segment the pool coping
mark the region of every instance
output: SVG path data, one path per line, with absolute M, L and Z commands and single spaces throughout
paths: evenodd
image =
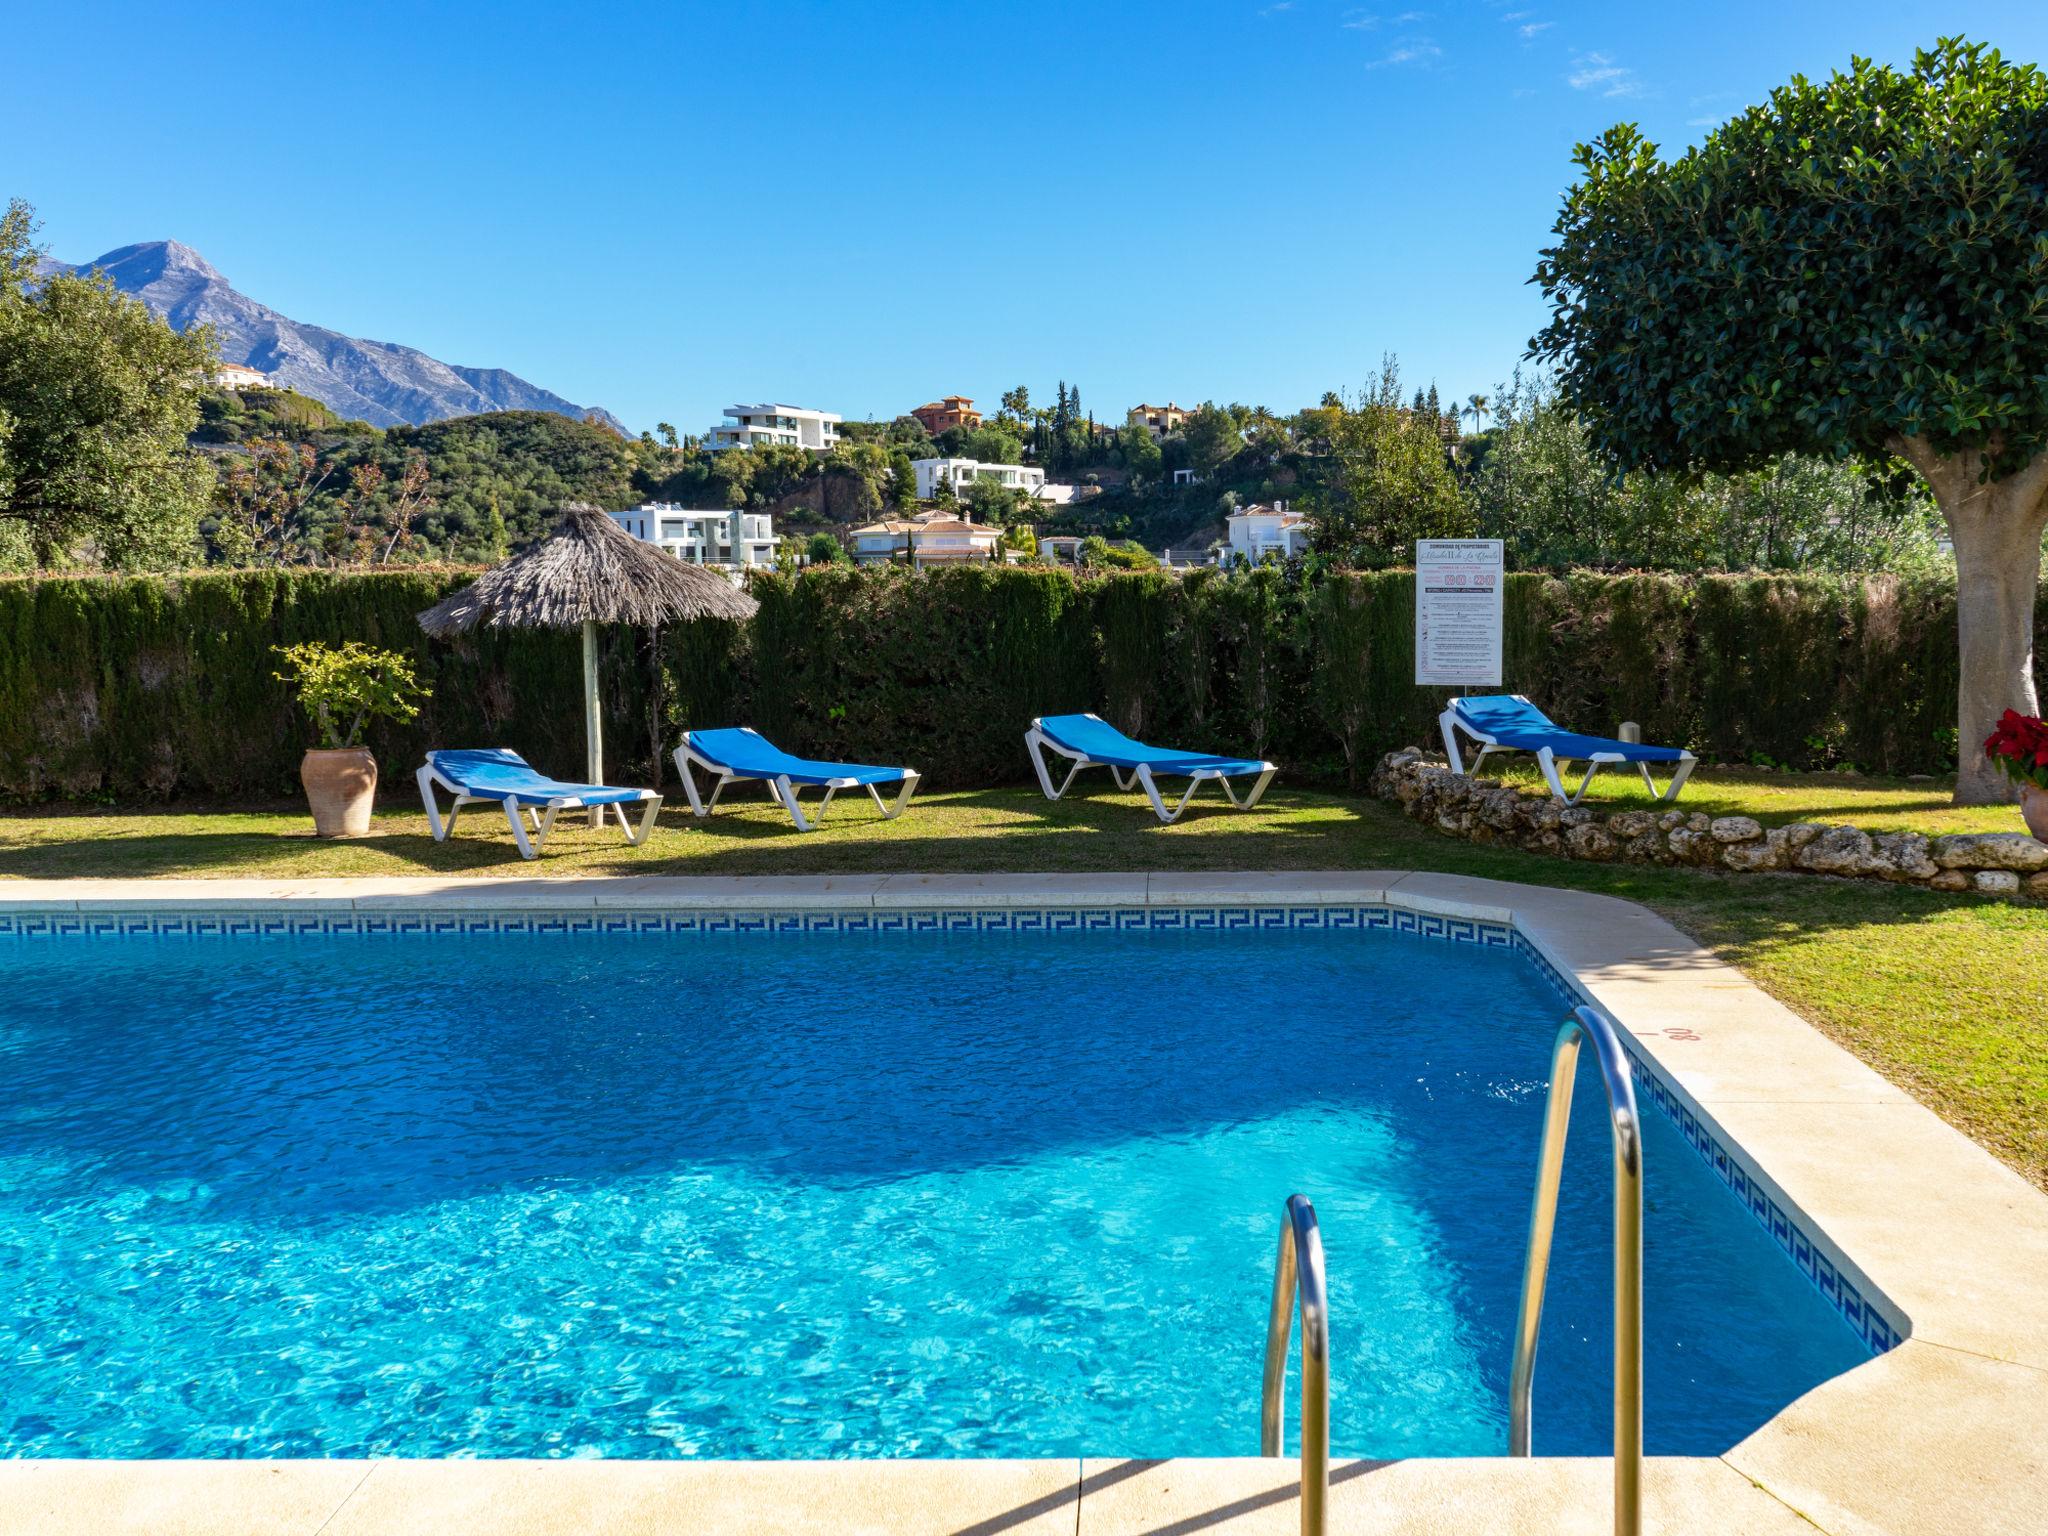
M 1781 1210 L 1844 1281 L 1855 1285 L 1903 1342 L 1806 1394 L 1720 1458 L 1652 1458 L 1650 1516 L 1653 1530 L 2033 1531 L 2048 1495 L 2048 1454 L 2031 1428 L 2048 1417 L 2048 1197 L 1653 913 L 1615 897 L 1456 876 L 1388 870 L 1316 872 L 449 879 L 10 881 L 0 886 L 0 916 L 134 913 L 950 913 L 1020 909 L 1188 911 L 1368 907 L 1504 927 L 1622 1023 L 1660 1106 L 1730 1155 L 1722 1174 L 1769 1226 Z M 1282 1463 L 1248 1459 L 1151 1463 L 1070 1462 L 685 1463 L 450 1461 L 149 1463 L 51 1460 L 0 1463 L 0 1529 L 30 1531 L 653 1530 L 684 1500 L 696 1531 L 755 1528 L 772 1505 L 778 1529 L 856 1530 L 871 1503 L 886 1530 L 1292 1529 Z M 1333 1529 L 1604 1529 L 1604 1461 L 1540 1458 L 1350 1463 L 1332 1498 Z

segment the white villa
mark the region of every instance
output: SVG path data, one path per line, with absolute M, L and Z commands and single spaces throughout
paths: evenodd
M 916 567 L 1001 560 L 1002 529 L 941 513 L 926 513 L 911 519 L 886 519 L 853 529 L 850 534 L 853 559 L 858 564 L 881 564 L 907 556 Z
M 1285 501 L 1277 501 L 1269 505 L 1256 503 L 1232 512 L 1227 519 L 1228 542 L 1218 553 L 1217 564 L 1262 564 L 1269 554 L 1282 561 L 1307 552 L 1310 521 L 1304 514 L 1291 510 Z
M 703 438 L 704 447 L 712 451 L 766 444 L 801 447 L 816 452 L 827 452 L 838 445 L 841 415 L 778 403 L 733 404 L 724 408 L 727 420 L 711 428 Z
M 963 494 L 969 485 L 978 480 L 987 480 L 1008 488 L 1021 489 L 1037 500 L 1045 488 L 1045 471 L 1033 466 L 987 463 L 965 458 L 923 458 L 912 461 L 917 498 L 927 500 L 933 497 L 942 477 L 951 484 L 956 494 Z
M 771 515 L 733 509 L 697 510 L 666 503 L 646 503 L 636 508 L 609 514 L 633 537 L 652 543 L 690 564 L 733 567 L 773 566 L 779 538 L 773 532 Z
M 1080 535 L 1052 535 L 1039 537 L 1037 545 L 1039 556 L 1048 562 L 1067 565 L 1078 565 L 1084 538 Z
M 270 377 L 263 372 L 247 365 L 225 362 L 218 365 L 214 371 L 212 381 L 215 387 L 226 389 L 262 389 L 272 387 Z

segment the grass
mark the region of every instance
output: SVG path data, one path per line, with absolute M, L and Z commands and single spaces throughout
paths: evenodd
M 1849 823 L 1871 833 L 1911 831 L 1934 835 L 1950 833 L 2025 832 L 2017 805 L 1956 807 L 1950 803 L 1953 780 L 1906 780 L 1831 773 L 1780 773 L 1754 768 L 1715 767 L 1697 769 L 1682 794 L 1682 808 L 1715 816 L 1746 815 L 1769 827 L 1799 822 Z M 1638 777 L 1607 768 L 1595 777 L 1584 803 L 1606 810 L 1658 807 Z M 1489 760 L 1483 774 L 1533 791 L 1543 787 L 1533 762 L 1525 759 Z M 1567 790 L 1577 788 L 1577 776 L 1567 777 Z
M 821 831 L 802 837 L 764 800 L 747 800 L 701 824 L 670 807 L 649 844 L 637 851 L 580 823 L 560 825 L 543 859 L 518 860 L 501 823 L 472 809 L 454 840 L 436 845 L 418 811 L 386 811 L 367 840 L 315 842 L 302 805 L 253 810 L 39 811 L 0 814 L 0 883 L 7 877 L 565 876 L 603 874 L 752 874 L 1126 870 L 1414 868 L 1600 891 L 1641 902 L 1660 912 L 2043 1188 L 2048 1182 L 2048 920 L 2043 908 L 1872 883 L 1584 864 L 1446 839 L 1369 800 L 1280 789 L 1249 815 L 1210 808 L 1169 829 L 1158 826 L 1138 796 L 1104 792 L 1051 804 L 1032 790 L 1000 789 L 922 796 L 908 816 L 883 824 L 864 800 L 835 810 Z M 1718 774 L 1687 807 L 1759 814 L 1765 793 L 1790 796 L 1778 819 L 1818 815 L 1818 803 L 1847 804 L 1848 788 Z M 1843 781 L 1890 811 L 1839 810 L 1867 828 L 1883 813 L 1920 818 L 1939 809 L 1940 788 Z M 2017 814 L 1996 808 L 1956 814 L 1971 818 Z M 1915 820 L 1922 830 L 1955 830 L 1948 823 Z

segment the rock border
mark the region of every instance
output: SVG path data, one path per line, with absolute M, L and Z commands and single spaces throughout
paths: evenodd
M 1678 809 L 1605 811 L 1586 805 L 1564 807 L 1547 793 L 1455 773 L 1417 748 L 1407 748 L 1382 757 L 1367 786 L 1374 797 L 1399 806 L 1410 818 L 1467 841 L 1503 844 L 1587 862 L 1693 866 L 1739 872 L 1793 872 L 1882 881 L 1943 891 L 2048 901 L 2048 846 L 2024 834 L 1873 834 L 1847 824 L 1799 823 L 1768 829 L 1748 816 L 1711 817 Z

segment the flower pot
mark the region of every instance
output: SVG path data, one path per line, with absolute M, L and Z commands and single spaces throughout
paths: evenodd
M 2021 783 L 2021 809 L 2023 818 L 2028 830 L 2039 842 L 2048 843 L 2048 791 L 2029 783 Z
M 316 836 L 327 838 L 367 835 L 377 779 L 377 766 L 369 748 L 309 749 L 302 760 L 301 777 L 314 819 Z

